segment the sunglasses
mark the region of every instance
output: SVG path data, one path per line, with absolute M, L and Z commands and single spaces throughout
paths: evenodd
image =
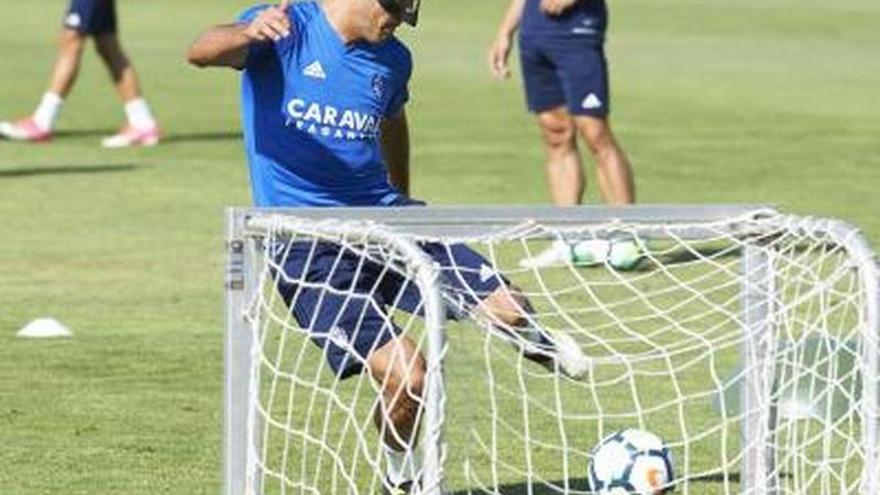
M 377 0 L 381 7 L 389 14 L 414 27 L 417 25 L 419 13 L 420 0 L 411 0 L 408 7 L 404 7 L 400 2 L 406 2 L 406 0 Z

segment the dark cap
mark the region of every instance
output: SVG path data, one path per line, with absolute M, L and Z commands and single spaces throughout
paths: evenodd
M 420 0 L 378 0 L 379 3 L 385 11 L 393 16 L 398 17 L 404 22 L 414 27 L 417 25 L 418 21 L 420 4 Z

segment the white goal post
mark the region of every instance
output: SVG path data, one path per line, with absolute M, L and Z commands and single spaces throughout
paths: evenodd
M 568 208 L 522 206 L 274 209 L 238 208 L 227 211 L 224 494 L 231 495 L 380 493 L 385 465 L 380 434 L 373 422 L 382 391 L 368 372 L 344 378 L 327 364 L 330 343 L 348 349 L 336 325 L 318 335 L 316 315 L 290 314 L 307 289 L 321 305 L 325 298 L 350 299 L 362 316 L 373 305 L 400 336 L 411 339 L 426 362 L 417 438 L 422 493 L 591 493 L 586 479 L 591 450 L 598 440 L 618 429 L 633 427 L 650 430 L 665 440 L 673 454 L 675 491 L 686 494 L 879 494 L 880 479 L 880 274 L 873 252 L 857 229 L 840 221 L 794 216 L 755 205 L 643 205 L 617 208 L 587 206 Z M 469 277 L 498 280 L 527 296 L 529 318 L 550 332 L 570 335 L 595 362 L 586 380 L 576 381 L 553 373 L 523 358 L 523 351 L 472 302 L 485 297 L 448 282 Z M 522 267 L 518 262 L 560 239 L 570 243 L 593 239 L 637 243 L 643 258 L 633 270 L 619 270 L 606 261 L 593 266 Z M 306 278 L 324 247 L 332 245 L 328 271 L 348 269 L 371 274 L 376 284 L 360 291 Z M 480 270 L 439 264 L 426 251 L 429 243 L 443 253 L 465 244 L 487 260 Z M 292 256 L 301 256 L 299 275 L 284 271 Z M 403 287 L 391 297 L 382 292 L 388 279 Z M 403 292 L 413 290 L 421 296 L 415 305 L 404 302 Z

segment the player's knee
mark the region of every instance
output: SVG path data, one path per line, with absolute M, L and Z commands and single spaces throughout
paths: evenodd
M 528 306 L 528 302 L 525 297 L 518 288 L 512 286 L 507 290 L 497 291 L 491 295 L 484 301 L 485 309 L 496 322 L 508 327 L 519 327 L 524 326 L 527 322 L 526 314 L 529 312 Z
M 79 54 L 84 48 L 86 39 L 84 35 L 76 31 L 68 29 L 63 29 L 59 38 L 59 50 L 65 54 Z
M 426 369 L 422 366 L 415 366 L 410 370 L 410 374 L 405 383 L 406 384 L 405 393 L 410 402 L 421 403 L 425 386 L 426 378 Z
M 384 395 L 396 403 L 408 403 L 420 401 L 424 390 L 426 370 L 424 360 L 417 355 L 411 358 L 410 362 L 402 366 L 395 366 L 391 372 L 384 378 L 383 384 Z
M 591 119 L 579 123 L 579 127 L 582 135 L 588 147 L 593 154 L 601 154 L 613 149 L 616 146 L 614 138 L 609 125 L 604 119 Z
M 95 38 L 95 50 L 102 59 L 113 65 L 124 65 L 126 62 L 126 58 L 116 36 L 114 35 L 103 35 Z
M 390 374 L 383 386 L 383 407 L 387 412 L 388 418 L 393 425 L 404 430 L 409 430 L 413 425 L 423 403 L 422 399 L 426 380 L 425 366 L 417 365 L 410 368 L 401 374 Z M 409 431 L 398 431 L 399 434 L 405 437 L 409 434 Z
M 573 123 L 570 118 L 556 115 L 542 115 L 539 119 L 539 123 L 545 143 L 551 150 L 571 150 L 575 145 L 575 128 Z

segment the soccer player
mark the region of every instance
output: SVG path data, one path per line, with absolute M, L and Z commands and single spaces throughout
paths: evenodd
M 137 145 L 150 146 L 159 143 L 161 131 L 145 100 L 142 98 L 136 73 L 120 44 L 117 32 L 115 0 L 71 0 L 59 39 L 58 55 L 47 91 L 32 115 L 13 123 L 0 121 L 0 137 L 27 142 L 45 142 L 52 139 L 54 126 L 64 101 L 74 87 L 86 42 L 89 37 L 94 39 L 96 49 L 109 71 L 119 97 L 123 103 L 128 122 L 117 133 L 102 140 L 102 145 L 107 148 L 119 148 Z
M 599 189 L 604 200 L 611 205 L 631 204 L 635 199 L 634 184 L 630 163 L 615 138 L 609 122 L 610 100 L 607 64 L 603 46 L 609 18 L 605 0 L 512 0 L 488 54 L 489 67 L 494 76 L 506 80 L 510 74 L 508 62 L 514 35 L 518 29 L 522 71 L 528 108 L 536 117 L 546 149 L 545 169 L 554 203 L 561 206 L 573 206 L 581 203 L 585 187 L 584 171 L 577 143 L 578 134 L 582 137 L 596 162 Z M 523 261 L 524 266 L 537 267 L 570 262 L 578 252 L 601 263 L 602 251 L 613 246 L 593 241 L 580 246 L 558 241 L 550 249 Z M 619 255 L 634 250 L 634 246 L 616 246 Z
M 221 66 L 242 70 L 242 119 L 254 201 L 260 207 L 341 206 L 401 206 L 422 204 L 408 197 L 409 137 L 405 109 L 412 66 L 410 51 L 393 34 L 402 22 L 417 25 L 419 0 L 332 0 L 290 3 L 286 0 L 276 6 L 257 6 L 244 12 L 235 23 L 211 27 L 194 42 L 186 56 L 197 66 Z M 309 332 L 314 343 L 324 349 L 329 366 L 341 379 L 366 370 L 382 389 L 374 421 L 382 435 L 386 459 L 384 493 L 401 494 L 418 490 L 419 463 L 415 449 L 426 368 L 414 342 L 394 327 L 384 309 L 391 303 L 401 310 L 418 311 L 420 294 L 407 281 L 335 244 L 294 242 L 276 247 L 285 277 L 277 276 L 276 285 L 300 326 Z M 526 299 L 500 275 L 480 276 L 492 267 L 485 259 L 464 245 L 426 244 L 421 247 L 442 267 L 444 288 L 459 293 L 466 313 L 481 315 L 507 334 L 531 360 L 576 379 L 588 373 L 590 361 L 570 336 L 551 335 L 536 325 Z M 329 285 L 338 291 L 323 291 L 316 287 Z M 344 295 L 353 291 L 358 297 Z

